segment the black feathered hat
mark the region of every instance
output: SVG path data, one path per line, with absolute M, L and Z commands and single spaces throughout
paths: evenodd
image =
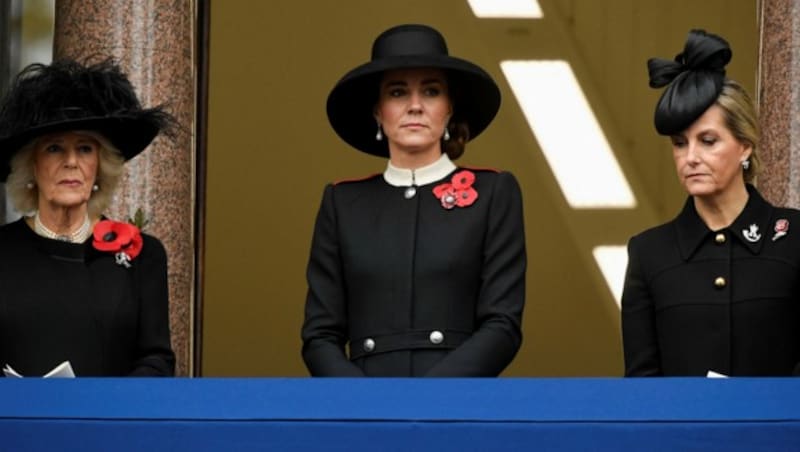
M 31 140 L 48 133 L 71 130 L 89 130 L 98 132 L 110 141 L 122 154 L 126 161 L 145 149 L 160 131 L 171 126 L 174 120 L 161 106 L 147 109 L 142 107 L 131 84 L 114 60 L 108 59 L 96 64 L 86 66 L 71 60 L 56 61 L 49 65 L 31 64 L 19 73 L 0 105 L 0 180 L 5 181 L 10 171 L 9 164 L 11 157 Z
M 360 151 L 383 157 L 389 157 L 388 145 L 385 140 L 379 142 L 375 138 L 376 123 L 373 111 L 379 96 L 379 86 L 382 75 L 386 70 L 406 68 L 436 68 L 444 70 L 447 76 L 451 100 L 453 104 L 453 122 L 466 122 L 469 130 L 470 139 L 479 135 L 491 122 L 499 109 L 501 98 L 499 89 L 489 74 L 478 66 L 468 61 L 450 56 L 443 36 L 436 30 L 426 25 L 408 24 L 393 27 L 380 34 L 373 43 L 371 61 L 356 67 L 339 80 L 329 95 L 327 101 L 327 113 L 331 126 L 343 140 Z
M 673 135 L 681 132 L 687 128 L 709 108 L 717 99 L 722 90 L 725 79 L 725 67 L 731 59 L 732 52 L 727 41 L 716 35 L 707 33 L 703 30 L 690 30 L 683 52 L 677 55 L 673 61 L 657 58 L 648 59 L 648 66 L 651 88 L 658 88 L 669 85 L 662 94 L 655 109 L 655 127 L 660 135 Z

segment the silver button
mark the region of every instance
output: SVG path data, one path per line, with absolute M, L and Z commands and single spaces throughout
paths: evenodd
M 436 330 L 431 332 L 429 338 L 430 342 L 437 345 L 442 343 L 444 339 L 444 334 L 440 331 Z
M 726 240 L 726 237 L 724 233 L 719 233 L 715 235 L 715 240 L 717 244 L 724 244 Z
M 412 186 L 405 189 L 404 194 L 405 199 L 410 199 L 414 197 L 416 193 L 416 188 Z
M 368 338 L 363 341 L 363 347 L 366 352 L 370 352 L 374 350 L 375 348 L 375 342 L 372 338 Z
M 714 285 L 718 288 L 723 288 L 726 286 L 727 282 L 725 278 L 720 276 L 721 277 L 717 277 L 714 281 Z

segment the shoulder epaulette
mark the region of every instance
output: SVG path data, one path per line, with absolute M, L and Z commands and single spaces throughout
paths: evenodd
M 472 171 L 483 171 L 490 172 L 499 173 L 502 171 L 496 168 L 483 167 L 463 166 L 459 166 L 459 169 L 464 169 Z

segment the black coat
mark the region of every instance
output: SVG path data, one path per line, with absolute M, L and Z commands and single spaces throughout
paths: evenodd
M 776 376 L 797 373 L 800 358 L 800 211 L 774 207 L 765 201 L 752 186 L 748 186 L 749 199 L 743 211 L 731 226 L 718 231 L 710 231 L 697 213 L 691 196 L 678 217 L 670 222 L 644 232 L 632 238 L 628 246 L 629 261 L 622 301 L 622 322 L 626 375 L 705 376 L 709 370 L 727 375 Z M 781 220 L 789 221 L 785 236 L 775 232 Z
M 418 187 L 415 197 L 405 200 L 403 187 L 391 186 L 379 175 L 359 181 L 326 186 L 316 223 L 307 274 L 309 287 L 303 329 L 303 358 L 313 376 L 496 376 L 511 362 L 521 343 L 520 325 L 524 301 L 526 259 L 520 187 L 511 173 L 475 170 L 478 198 L 473 205 L 446 210 L 432 192 L 433 187 L 451 178 Z
M 24 376 L 42 375 L 64 361 L 69 359 L 76 376 L 171 376 L 174 372 L 174 355 L 171 349 L 168 312 L 167 259 L 163 246 L 156 238 L 143 234 L 142 252 L 132 260 L 130 269 L 116 264 L 113 253 L 98 251 L 91 246 L 92 238 L 81 244 L 68 243 L 39 236 L 22 220 L 0 227 L 0 367 L 7 364 Z

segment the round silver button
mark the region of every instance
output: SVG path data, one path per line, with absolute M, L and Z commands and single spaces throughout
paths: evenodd
M 375 342 L 372 338 L 368 338 L 363 341 L 363 348 L 366 352 L 370 352 L 374 350 L 375 348 Z
M 440 331 L 436 330 L 431 332 L 429 338 L 430 342 L 437 345 L 442 343 L 444 339 L 444 334 Z
M 410 199 L 414 197 L 416 193 L 416 188 L 412 186 L 405 189 L 404 195 L 405 199 Z

